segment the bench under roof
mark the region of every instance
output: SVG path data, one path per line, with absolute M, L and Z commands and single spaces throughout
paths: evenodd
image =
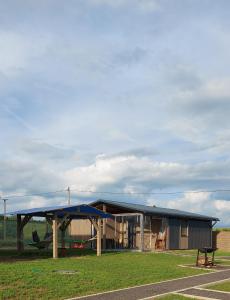
M 70 224 L 73 219 L 89 219 L 91 223 L 94 227 L 97 232 L 96 238 L 97 240 L 97 255 L 100 256 L 101 254 L 101 219 L 112 218 L 114 217 L 110 214 L 102 211 L 94 207 L 84 204 L 80 205 L 46 207 L 34 208 L 16 211 L 9 214 L 17 216 L 17 248 L 19 252 L 23 251 L 24 247 L 23 236 L 23 229 L 25 225 L 29 222 L 32 217 L 45 217 L 47 221 L 52 226 L 53 258 L 58 258 L 58 230 L 60 229 L 62 232 L 62 245 L 64 245 L 64 238 L 65 232 L 67 228 Z

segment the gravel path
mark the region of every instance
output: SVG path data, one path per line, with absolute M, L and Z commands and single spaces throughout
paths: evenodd
M 219 271 L 206 274 L 197 275 L 174 280 L 157 283 L 150 284 L 129 288 L 102 293 L 99 293 L 94 295 L 81 297 L 72 298 L 72 299 L 97 300 L 136 300 L 156 296 L 163 294 L 172 292 L 176 292 L 188 289 L 205 284 L 213 283 L 219 281 L 226 279 L 230 279 L 230 269 L 227 270 Z

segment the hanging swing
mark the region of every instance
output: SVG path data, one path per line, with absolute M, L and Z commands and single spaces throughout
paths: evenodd
M 65 239 L 65 241 L 70 243 L 71 247 L 71 248 L 78 249 L 84 249 L 87 243 L 91 242 L 92 241 L 97 239 L 97 233 L 95 236 L 90 238 L 86 240 L 78 239 L 70 239 L 72 238 Z
M 49 232 L 48 229 L 48 224 L 46 220 L 46 232 L 44 236 L 43 240 L 41 240 L 36 229 L 34 231 L 33 226 L 33 220 L 32 222 L 32 242 L 28 243 L 28 245 L 36 248 L 40 250 L 43 249 L 48 249 L 49 246 L 52 242 L 52 232 Z

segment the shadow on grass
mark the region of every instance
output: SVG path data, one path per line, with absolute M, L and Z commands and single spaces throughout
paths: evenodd
M 44 250 L 30 249 L 26 249 L 21 253 L 14 249 L 0 249 L 0 263 L 8 263 L 12 262 L 13 263 L 19 261 L 30 261 L 40 259 L 47 259 L 52 258 L 52 249 Z M 96 256 L 96 251 L 91 249 L 67 249 L 65 254 L 63 257 L 61 249 L 59 249 L 59 258 L 74 257 L 95 256 Z M 123 252 L 112 251 L 108 251 L 110 252 L 102 252 L 102 256 L 107 254 L 112 255 L 118 255 Z

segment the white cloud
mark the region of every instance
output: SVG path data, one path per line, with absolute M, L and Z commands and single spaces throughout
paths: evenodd
M 207 206 L 211 203 L 210 198 L 211 193 L 185 193 L 183 198 L 176 200 L 169 200 L 167 206 L 168 204 L 168 207 L 185 210 L 191 211 L 193 212 L 200 213 L 204 210 L 205 212 L 205 207 L 207 210 Z
M 0 73 L 10 77 L 11 76 L 16 76 L 20 74 L 26 70 L 37 58 L 41 58 L 46 52 L 47 48 L 50 43 L 50 37 L 48 38 L 45 36 L 40 37 L 38 36 L 34 36 L 32 37 L 15 31 L 5 30 L 0 30 L 0 46 L 1 50 L 0 63 Z
M 215 200 L 214 196 L 216 195 L 211 192 L 202 192 L 198 193 L 185 193 L 182 197 L 176 198 L 172 200 L 168 199 L 166 200 L 150 198 L 147 201 L 148 205 L 154 205 L 162 207 L 166 207 L 168 208 L 182 210 L 209 216 L 218 217 L 220 220 L 220 225 L 230 225 L 230 201 L 224 200 Z
M 215 200 L 214 203 L 214 207 L 219 211 L 223 211 L 228 214 L 229 214 L 229 222 L 230 220 L 230 201 L 222 200 Z
M 138 192 L 203 189 L 229 186 L 230 179 L 229 168 L 230 135 L 229 118 L 230 113 L 229 44 L 229 5 L 226 0 L 223 5 L 201 1 L 112 0 L 64 1 L 48 0 L 44 2 L 12 1 L 0 2 L 1 29 L 0 34 L 0 128 L 1 149 L 0 156 L 0 189 L 6 194 L 25 193 L 60 189 L 71 183 L 80 189 Z M 228 203 L 214 205 L 213 199 L 227 201 L 227 195 L 220 197 L 212 195 L 207 199 L 202 195 L 203 208 L 198 198 L 186 195 L 176 203 L 171 197 L 160 201 L 164 206 L 170 205 L 198 211 L 222 214 L 217 208 L 224 209 Z M 43 203 L 43 199 L 38 198 L 33 204 Z M 47 203 L 57 201 L 47 197 Z M 146 202 L 146 197 L 139 197 L 140 201 Z M 97 155 L 104 152 L 104 156 Z
M 180 177 L 187 169 L 187 167 L 177 163 L 155 162 L 146 157 L 138 157 L 132 154 L 130 155 L 118 156 L 108 157 L 100 155 L 96 159 L 95 164 L 90 165 L 69 170 L 64 175 L 71 184 L 75 184 L 82 189 L 87 189 L 88 186 L 91 190 L 96 190 L 103 186 L 119 183 L 126 189 L 126 181 L 138 184 L 139 183 L 144 182 L 148 183 L 152 182 L 152 189 L 155 185 L 157 179 L 159 185 L 159 181 L 164 180 L 167 186 L 166 180 L 172 176 L 172 177 L 176 174 L 180 173 Z
M 137 8 L 146 12 L 150 12 L 159 9 L 159 1 L 157 0 L 119 0 L 115 1 L 111 0 L 88 0 L 94 5 L 103 5 L 110 6 L 116 8 L 123 7 L 121 6 L 137 7 Z
M 98 155 L 94 163 L 76 166 L 73 155 L 64 149 L 52 147 L 41 143 L 33 143 L 24 146 L 16 159 L 10 162 L 8 161 L 1 162 L 0 173 L 1 188 L 5 195 L 14 194 L 26 194 L 59 190 L 71 186 L 74 203 L 89 199 L 94 199 L 100 196 L 89 193 L 80 193 L 76 190 L 88 190 L 96 192 L 101 191 L 130 193 L 130 195 L 119 195 L 119 200 L 128 201 L 137 201 L 146 204 L 179 209 L 203 214 L 216 216 L 220 218 L 222 223 L 228 224 L 230 201 L 219 198 L 214 198 L 215 194 L 209 193 L 185 193 L 183 197 L 176 198 L 175 195 L 166 195 L 160 198 L 156 194 L 154 198 L 145 195 L 141 195 L 137 198 L 136 193 L 146 193 L 177 190 L 187 190 L 192 188 L 197 191 L 203 186 L 202 182 L 205 182 L 207 189 L 213 189 L 212 183 L 218 183 L 229 182 L 230 175 L 229 170 L 229 163 L 224 162 L 223 164 L 215 163 L 186 164 L 171 162 L 160 162 L 151 157 L 138 155 L 134 152 L 108 156 L 104 154 Z M 62 204 L 66 203 L 66 193 L 43 196 L 39 196 L 26 198 L 13 198 L 10 202 L 20 208 L 27 206 L 32 207 L 44 206 Z M 216 178 L 216 174 L 221 172 L 222 175 Z M 112 195 L 105 195 L 109 198 L 116 197 Z M 41 148 L 40 154 L 37 148 Z

